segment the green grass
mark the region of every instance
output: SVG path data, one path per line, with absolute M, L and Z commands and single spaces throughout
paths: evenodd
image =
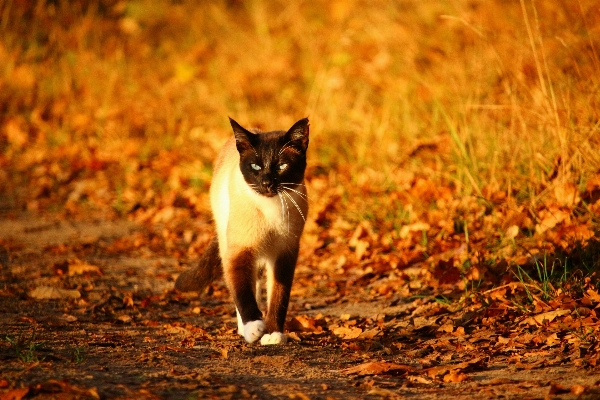
M 86 361 L 88 357 L 88 351 L 87 347 L 83 347 L 79 346 L 81 347 L 75 347 L 71 349 L 72 355 L 72 362 L 76 364 L 80 364 Z
M 33 363 L 45 360 L 39 357 L 39 351 L 44 348 L 47 342 L 37 342 L 35 336 L 35 332 L 34 330 L 28 338 L 20 334 L 18 338 L 7 336 L 5 338 L 7 342 L 9 342 L 16 355 L 22 362 L 29 363 Z

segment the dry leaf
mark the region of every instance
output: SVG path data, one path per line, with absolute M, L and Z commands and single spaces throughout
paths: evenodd
M 76 290 L 69 290 L 56 288 L 48 286 L 40 286 L 29 292 L 29 297 L 40 300 L 49 299 L 76 299 L 81 297 L 80 291 Z
M 388 389 L 378 388 L 372 388 L 368 393 L 368 395 L 373 396 L 378 396 L 379 398 L 392 399 L 400 399 L 403 397 L 393 391 Z
M 375 328 L 373 329 L 367 330 L 361 333 L 358 337 L 360 339 L 372 339 L 378 335 L 382 332 L 379 328 Z
M 358 338 L 362 332 L 362 329 L 357 327 L 338 327 L 333 330 L 333 333 L 338 336 L 345 340 L 354 339 Z
M 80 275 L 88 273 L 92 273 L 101 274 L 101 271 L 99 267 L 92 265 L 78 259 L 69 260 L 68 271 L 68 276 Z
M 420 329 L 432 326 L 437 326 L 437 323 L 436 323 L 439 318 L 439 316 L 434 316 L 432 317 L 416 317 L 413 319 L 413 323 L 415 327 L 415 329 Z
M 75 316 L 67 314 L 63 314 L 62 319 L 67 322 L 75 322 L 79 319 Z
M 454 329 L 454 325 L 451 323 L 447 323 L 439 327 L 437 331 L 439 332 L 452 333 Z
M 428 376 L 432 378 L 443 376 L 452 371 L 456 373 L 461 372 L 466 372 L 477 369 L 478 370 L 484 368 L 486 364 L 482 358 L 476 358 L 476 359 L 458 364 L 439 366 L 428 368 L 426 371 Z
M 591 289 L 588 289 L 586 293 L 589 298 L 594 302 L 596 302 L 600 303 L 600 294 L 596 291 L 590 288 Z
M 561 341 L 556 332 L 546 338 L 546 344 L 549 346 L 554 346 L 560 344 Z
M 578 396 L 582 394 L 586 391 L 586 387 L 582 385 L 578 384 L 571 386 L 570 391 L 573 394 Z
M 417 375 L 416 376 L 412 375 L 407 377 L 408 380 L 419 383 L 429 385 L 434 384 L 434 381 L 431 380 L 425 377 Z
M 359 365 L 342 370 L 343 373 L 349 375 L 353 374 L 360 375 L 377 375 L 389 373 L 390 374 L 397 374 L 406 373 L 414 370 L 414 367 L 406 365 L 399 364 L 387 362 L 368 362 Z
M 554 187 L 554 194 L 557 201 L 559 205 L 567 207 L 571 207 L 579 203 L 580 199 L 579 195 L 579 191 L 575 185 L 566 181 L 563 185 L 559 184 Z
M 296 315 L 288 324 L 288 329 L 295 331 L 308 332 L 313 332 L 318 330 L 317 328 L 315 319 L 302 315 Z
M 430 225 L 426 223 L 422 222 L 418 222 L 411 224 L 402 226 L 402 227 L 400 231 L 400 237 L 402 238 L 406 238 L 408 237 L 409 233 L 417 231 L 419 232 L 423 231 L 427 231 L 430 229 Z
M 6 392 L 2 393 L 0 393 L 0 400 L 20 400 L 24 398 L 28 393 L 29 392 L 29 388 L 19 388 L 17 389 L 12 389 Z
M 447 382 L 457 383 L 461 382 L 467 379 L 467 375 L 457 370 L 451 370 L 450 372 L 445 375 L 444 376 L 443 381 L 449 383 Z
M 570 314 L 572 312 L 569 310 L 562 310 L 558 309 L 560 310 L 556 310 L 535 315 L 524 320 L 519 323 L 519 325 L 527 324 L 531 326 L 537 326 L 542 325 L 544 321 L 551 322 L 557 317 Z
M 540 213 L 541 222 L 537 225 L 536 224 L 535 230 L 537 234 L 542 234 L 548 230 L 553 228 L 560 223 L 566 220 L 570 215 L 570 213 L 566 211 L 558 209 L 551 209 L 549 210 L 542 210 Z
M 123 322 L 126 323 L 131 321 L 132 319 L 132 317 L 128 315 L 124 314 L 117 317 L 118 320 Z
M 513 225 L 506 229 L 505 236 L 507 239 L 513 239 L 518 235 L 520 230 L 518 226 L 517 225 Z

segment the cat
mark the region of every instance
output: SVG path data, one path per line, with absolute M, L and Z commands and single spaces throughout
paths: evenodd
M 287 339 L 283 332 L 299 248 L 299 241 L 305 225 L 308 208 L 308 198 L 304 178 L 309 137 L 309 118 L 300 119 L 287 131 L 262 132 L 258 130 L 249 131 L 230 118 L 230 122 L 234 135 L 226 142 L 215 163 L 210 191 L 211 208 L 216 227 L 216 236 L 212 239 L 196 267 L 183 272 L 176 281 L 175 288 L 181 291 L 203 291 L 205 287 L 222 274 L 235 304 L 239 334 L 250 344 L 259 340 L 262 345 L 283 344 Z M 260 290 L 258 275 L 263 268 L 266 273 L 267 308 L 264 319 L 258 305 Z

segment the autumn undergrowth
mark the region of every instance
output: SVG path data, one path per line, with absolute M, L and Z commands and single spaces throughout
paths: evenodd
M 313 204 L 307 236 L 320 237 L 335 226 L 328 243 L 355 234 L 365 243 L 356 263 L 406 266 L 418 260 L 433 270 L 441 258 L 452 261 L 470 279 L 495 284 L 513 267 L 512 279 L 535 287 L 536 296 L 548 297 L 579 274 L 591 278 L 598 261 L 573 259 L 574 245 L 598 238 L 598 214 L 600 210 L 600 97 L 600 44 L 595 33 L 600 22 L 595 1 L 561 2 L 403 2 L 348 0 L 296 2 L 254 0 L 245 2 L 97 1 L 73 2 L 2 2 L 0 8 L 0 188 L 7 202 L 35 212 L 54 210 L 73 218 L 99 214 L 103 218 L 127 218 L 166 226 L 165 238 L 183 238 L 182 221 L 209 217 L 207 196 L 213 161 L 222 143 L 231 135 L 227 115 L 246 125 L 268 130 L 285 128 L 306 115 L 312 123 L 307 179 Z

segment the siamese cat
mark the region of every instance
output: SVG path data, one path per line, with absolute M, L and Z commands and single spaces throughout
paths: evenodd
M 286 337 L 283 332 L 299 248 L 299 242 L 304 226 L 308 210 L 308 200 L 304 177 L 306 166 L 306 154 L 309 142 L 309 122 L 307 118 L 299 120 L 287 131 L 262 132 L 258 130 L 249 131 L 230 118 L 234 136 L 226 142 L 216 161 L 210 191 L 211 206 L 216 228 L 216 233 L 197 266 L 184 272 L 178 278 L 174 287 L 181 291 L 201 291 L 222 273 L 236 307 L 239 334 L 250 344 L 258 340 L 264 345 L 286 343 Z M 259 308 L 260 288 L 257 282 L 260 270 L 266 271 L 267 307 L 264 317 Z

